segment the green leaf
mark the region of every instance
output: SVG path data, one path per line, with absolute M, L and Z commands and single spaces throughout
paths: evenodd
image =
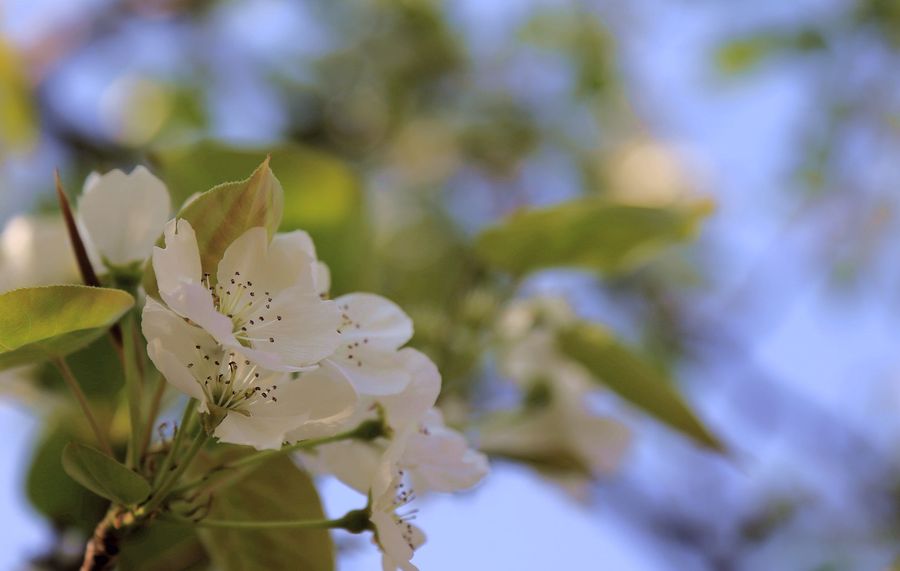
M 100 496 L 123 505 L 133 505 L 145 499 L 150 494 L 150 485 L 142 476 L 130 470 L 116 460 L 97 450 L 72 441 L 64 449 L 62 455 L 62 465 L 67 474 L 74 480 Z
M 358 178 L 343 161 L 332 155 L 296 144 L 286 144 L 273 149 L 239 148 L 211 142 L 205 142 L 187 147 L 166 149 L 157 153 L 156 160 L 161 166 L 160 173 L 176 199 L 185 198 L 199 189 L 208 188 L 221 181 L 242 177 L 267 157 L 284 190 L 284 213 L 280 231 L 307 230 L 314 239 L 319 257 L 328 263 L 331 269 L 335 291 L 344 291 L 351 286 L 358 287 L 361 268 L 365 267 L 368 230 L 363 204 L 363 192 Z
M 183 571 L 208 569 L 208 556 L 196 533 L 195 529 L 187 525 L 159 521 L 155 521 L 149 525 L 142 527 L 138 531 L 125 536 L 120 546 L 119 568 L 131 571 L 167 571 L 176 570 Z
M 175 217 L 189 221 L 196 234 L 203 271 L 215 276 L 216 268 L 226 249 L 233 241 L 251 228 L 261 226 L 267 229 L 270 237 L 277 231 L 282 219 L 284 197 L 281 184 L 273 174 L 267 157 L 246 180 L 221 184 L 188 200 Z M 158 295 L 156 279 L 152 264 L 148 264 L 143 283 L 148 295 Z
M 653 417 L 711 449 L 723 451 L 723 446 L 698 418 L 665 376 L 647 363 L 630 349 L 618 341 L 611 332 L 597 325 L 580 324 L 560 333 L 558 343 L 561 350 L 567 355 L 580 363 L 608 388 Z
M 97 522 L 103 517 L 108 505 L 107 501 L 90 492 L 66 475 L 62 467 L 61 458 L 63 450 L 68 443 L 74 439 L 84 439 L 93 438 L 92 433 L 79 410 L 51 419 L 40 439 L 34 447 L 34 453 L 26 478 L 26 494 L 32 505 L 55 525 L 61 528 L 76 527 L 87 533 L 92 531 Z
M 652 207 L 623 204 L 596 197 L 587 197 L 547 208 L 517 212 L 497 225 L 485 230 L 477 240 L 476 249 L 486 262 L 500 269 L 519 275 L 543 268 L 570 266 L 594 269 L 607 274 L 613 274 L 629 270 L 646 261 L 671 244 L 693 238 L 698 231 L 701 221 L 710 212 L 710 204 L 704 200 L 677 207 Z
M 68 355 L 66 360 L 85 395 L 92 401 L 102 401 L 110 403 L 117 403 L 120 396 L 119 392 L 123 384 L 122 368 L 109 335 L 96 340 L 86 347 Z M 56 391 L 70 397 L 70 390 L 66 385 L 58 368 L 50 363 L 45 363 L 35 370 L 35 381 L 37 385 L 49 391 Z
M 735 39 L 721 46 L 715 54 L 716 64 L 719 71 L 726 75 L 737 75 L 748 72 L 757 67 L 764 61 L 776 55 L 786 55 L 819 51 L 826 47 L 826 41 L 820 32 L 814 29 L 804 29 L 797 32 L 788 34 L 761 34 Z
M 199 535 L 217 568 L 223 571 L 253 571 L 261 569 L 290 569 L 294 571 L 329 571 L 334 569 L 334 552 L 331 538 L 327 530 L 268 530 L 202 529 Z M 216 493 L 209 518 L 242 521 L 261 520 L 265 521 L 319 519 L 324 517 L 317 491 L 308 475 L 296 467 L 289 458 L 280 456 L 264 463 L 246 477 Z
M 70 285 L 16 289 L 0 295 L 0 369 L 63 356 L 83 348 L 102 335 L 135 303 L 132 296 L 122 290 Z

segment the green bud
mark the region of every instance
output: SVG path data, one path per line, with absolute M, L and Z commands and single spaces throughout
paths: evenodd
M 357 534 L 374 529 L 370 519 L 370 513 L 368 509 L 359 509 L 350 511 L 341 518 L 340 523 L 337 527 L 344 529 L 350 533 Z

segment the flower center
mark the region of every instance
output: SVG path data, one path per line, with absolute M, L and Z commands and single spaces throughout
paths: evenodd
M 200 345 L 195 345 L 197 358 L 191 362 L 187 363 L 187 367 L 201 387 L 208 402 L 219 407 L 247 414 L 247 408 L 258 402 L 268 404 L 277 402 L 277 385 L 267 383 L 266 378 L 261 375 L 256 364 L 241 358 L 233 352 L 226 353 L 222 350 L 212 354 L 204 352 Z
M 231 319 L 233 323 L 233 331 L 237 340 L 246 346 L 251 346 L 255 343 L 276 343 L 276 337 L 269 328 L 283 320 L 283 316 L 274 312 L 271 307 L 273 299 L 268 291 L 258 292 L 251 281 L 242 279 L 240 272 L 236 270 L 227 283 L 219 283 L 213 286 L 210 282 L 210 274 L 204 273 L 204 284 L 212 295 L 216 310 Z

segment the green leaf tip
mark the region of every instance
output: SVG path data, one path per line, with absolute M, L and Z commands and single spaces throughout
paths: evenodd
M 70 477 L 97 495 L 123 505 L 134 505 L 146 499 L 150 492 L 150 485 L 142 476 L 132 471 L 114 459 L 99 451 L 72 441 L 64 449 L 62 455 L 62 467 Z
M 558 340 L 559 347 L 562 352 L 582 365 L 605 386 L 641 410 L 706 447 L 719 452 L 725 452 L 724 446 L 701 421 L 667 378 L 625 345 L 619 342 L 610 331 L 600 326 L 582 323 L 560 333 Z

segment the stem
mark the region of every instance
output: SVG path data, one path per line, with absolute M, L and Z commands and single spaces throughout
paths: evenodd
M 147 512 L 151 511 L 160 505 L 167 497 L 172 488 L 187 469 L 194 458 L 206 442 L 209 437 L 204 431 L 199 432 L 192 445 L 170 476 L 164 479 L 162 483 L 157 490 L 152 496 L 146 507 Z
M 103 451 L 111 457 L 115 457 L 105 435 L 101 430 L 97 421 L 91 410 L 90 405 L 78 382 L 64 358 L 54 359 L 54 363 L 59 370 L 63 378 L 76 398 L 92 429 Z
M 341 528 L 346 525 L 346 517 L 329 520 L 296 520 L 274 521 L 240 521 L 209 519 L 204 519 L 197 521 L 169 513 L 161 517 L 175 522 L 192 524 L 197 527 L 206 528 L 251 529 L 265 530 L 282 529 L 318 529 Z
M 140 403 L 142 394 L 141 385 L 136 360 L 136 334 L 134 318 L 129 312 L 124 321 L 124 337 L 123 341 L 125 384 L 129 410 L 130 424 L 130 435 L 126 457 L 126 464 L 128 468 L 132 468 L 136 465 L 136 461 L 140 457 L 141 419 Z
M 152 436 L 153 429 L 157 419 L 164 394 L 167 387 L 165 379 L 160 376 L 155 376 L 158 383 L 153 395 L 151 405 L 144 428 L 144 432 L 140 442 L 140 452 L 138 456 L 140 459 L 147 452 Z
M 176 426 L 174 438 L 170 448 L 154 478 L 154 487 L 159 485 L 168 471 L 177 452 L 181 445 L 185 433 L 197 405 L 197 401 L 191 398 L 185 407 L 180 424 Z

